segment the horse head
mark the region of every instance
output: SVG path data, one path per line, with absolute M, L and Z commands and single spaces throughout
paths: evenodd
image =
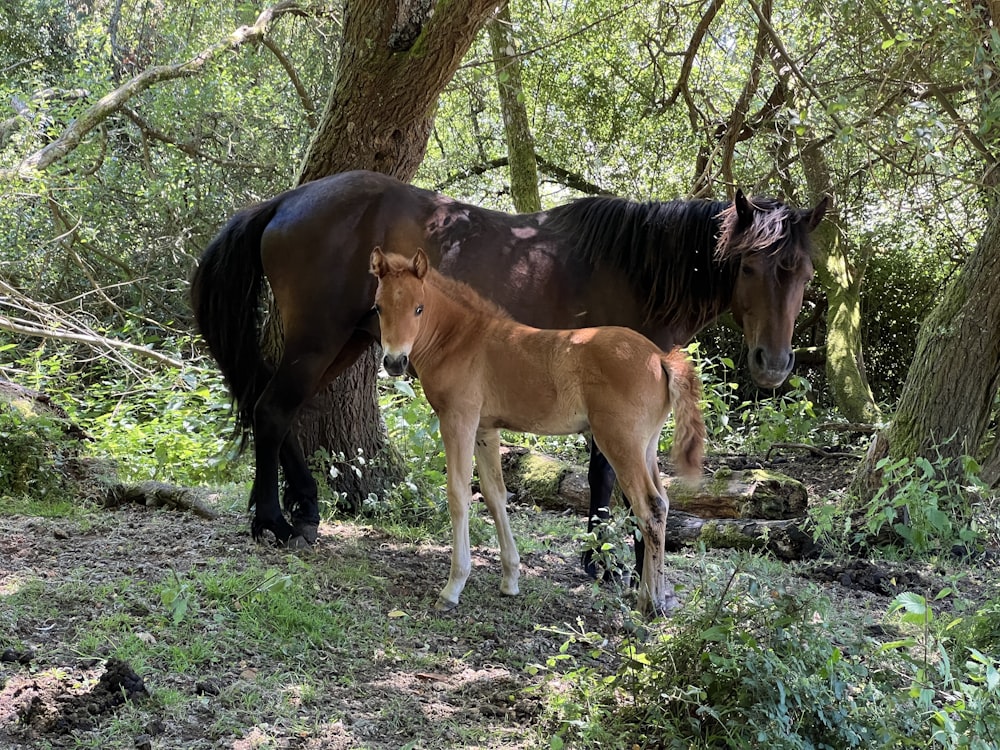
M 731 306 L 734 317 L 743 330 L 749 353 L 749 368 L 752 379 L 761 388 L 774 388 L 782 384 L 791 372 L 794 362 L 792 343 L 795 320 L 802 306 L 804 291 L 814 272 L 809 234 L 816 228 L 827 210 L 829 200 L 826 196 L 812 210 L 795 210 L 773 199 L 749 199 L 738 190 L 733 204 L 721 214 L 722 225 L 716 252 L 720 260 L 731 259 L 739 262 Z

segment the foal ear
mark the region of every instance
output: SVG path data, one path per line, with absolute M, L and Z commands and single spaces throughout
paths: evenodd
M 411 265 L 413 272 L 418 279 L 423 279 L 427 272 L 429 265 L 428 257 L 422 248 L 417 248 L 416 253 L 413 257 Z
M 376 246 L 373 250 L 370 257 L 370 273 L 380 278 L 385 275 L 387 269 L 385 264 L 386 258 L 380 246 Z
M 831 197 L 826 193 L 817 206 L 810 211 L 805 211 L 802 218 L 806 223 L 808 231 L 811 232 L 817 227 L 825 215 L 831 203 Z
M 743 192 L 742 189 L 738 188 L 734 199 L 734 203 L 738 217 L 737 230 L 743 230 L 749 227 L 753 222 L 754 208 Z

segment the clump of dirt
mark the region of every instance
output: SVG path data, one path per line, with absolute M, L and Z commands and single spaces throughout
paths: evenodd
M 920 591 L 929 588 L 931 583 L 918 572 L 899 566 L 890 565 L 884 562 L 875 562 L 863 560 L 852 560 L 845 562 L 841 562 L 815 566 L 811 572 L 811 577 L 823 581 L 837 583 L 849 589 L 866 591 L 883 596 L 894 596 L 904 591 Z
M 93 728 L 127 701 L 135 701 L 150 697 L 143 680 L 125 661 L 112 658 L 105 663 L 103 674 L 94 682 L 94 670 L 70 671 L 59 670 L 31 675 L 17 675 L 9 680 L 0 694 L 0 726 L 16 727 L 29 738 L 47 735 L 61 735 Z

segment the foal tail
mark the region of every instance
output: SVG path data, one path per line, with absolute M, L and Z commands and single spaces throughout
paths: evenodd
M 672 453 L 672 459 L 676 470 L 686 479 L 696 479 L 701 475 L 706 435 L 706 430 L 700 406 L 701 392 L 701 382 L 691 363 L 678 347 L 669 352 L 661 355 L 662 367 L 668 378 L 668 389 L 675 420 L 675 428 Z
M 240 451 L 245 448 L 252 429 L 254 405 L 272 374 L 260 350 L 260 335 L 263 313 L 260 297 L 264 277 L 260 249 L 261 235 L 275 214 L 280 203 L 280 197 L 238 212 L 216 236 L 204 251 L 190 279 L 190 299 L 197 326 L 211 353 L 216 360 L 229 388 L 237 418 L 236 432 Z

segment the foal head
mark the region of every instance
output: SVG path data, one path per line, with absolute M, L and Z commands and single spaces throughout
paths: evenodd
M 425 290 L 423 281 L 429 267 L 428 258 L 422 249 L 418 249 L 412 258 L 386 254 L 377 246 L 371 254 L 370 270 L 378 279 L 374 308 L 379 317 L 383 355 L 383 366 L 390 375 L 399 376 L 405 372 L 409 363 L 409 356 L 419 331 L 424 305 Z
M 795 320 L 802 306 L 804 290 L 814 273 L 809 234 L 819 223 L 827 209 L 828 198 L 824 198 L 813 210 L 795 210 L 775 200 L 757 199 L 751 203 L 739 190 L 733 204 L 721 214 L 721 232 L 717 247 L 718 260 L 740 259 L 731 306 L 734 317 L 743 330 L 749 351 L 749 369 L 754 382 L 760 387 L 771 388 L 779 386 L 791 372 L 795 360 L 791 345 Z

